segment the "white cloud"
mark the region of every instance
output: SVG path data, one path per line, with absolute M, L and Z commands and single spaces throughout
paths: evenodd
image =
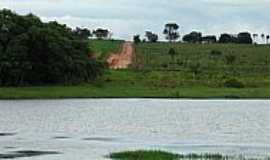
M 126 0 L 44 0 L 0 0 L 0 8 L 6 7 L 22 14 L 32 12 L 42 17 L 44 21 L 57 20 L 62 23 L 66 23 L 71 26 L 82 26 L 94 29 L 98 27 L 105 27 L 113 30 L 115 37 L 130 39 L 135 34 L 143 34 L 145 30 L 152 30 L 159 33 L 162 33 L 163 25 L 167 22 L 173 21 L 178 23 L 181 27 L 181 33 L 186 33 L 196 29 L 208 34 L 216 34 L 222 32 L 230 32 L 232 33 L 241 31 L 262 32 L 270 31 L 270 26 L 268 26 L 269 19 L 267 6 L 270 5 L 270 0 L 258 0 L 254 1 L 240 0 L 169 0 L 138 0 L 134 1 Z

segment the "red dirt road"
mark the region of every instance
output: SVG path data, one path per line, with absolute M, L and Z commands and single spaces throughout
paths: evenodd
M 129 67 L 132 63 L 133 55 L 134 52 L 133 43 L 129 42 L 125 42 L 122 46 L 120 53 L 116 54 L 111 54 L 107 60 L 108 65 L 109 63 L 109 68 L 112 69 L 116 69 L 114 70 L 121 69 L 125 69 Z

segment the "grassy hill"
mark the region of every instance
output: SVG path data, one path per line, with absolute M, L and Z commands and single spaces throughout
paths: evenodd
M 194 86 L 201 85 L 211 87 L 223 87 L 226 81 L 234 80 L 238 81 L 244 85 L 244 87 L 263 87 L 270 86 L 270 78 L 269 74 L 270 68 L 270 45 L 252 45 L 230 44 L 183 44 L 175 43 L 171 44 L 167 43 L 142 43 L 137 46 L 136 51 L 137 51 L 136 66 L 148 71 L 156 72 L 157 79 L 162 79 L 171 76 L 175 78 L 168 78 L 178 86 Z M 173 48 L 177 54 L 173 57 L 168 54 L 169 48 Z
M 111 70 L 106 70 L 103 77 L 91 84 L 82 84 L 78 86 L 51 86 L 29 87 L 18 87 L 20 88 L 10 87 L 0 88 L 0 99 L 43 98 L 90 98 L 88 97 L 99 98 L 103 97 L 112 98 L 117 98 L 144 97 L 151 98 L 155 97 L 166 98 L 270 98 L 270 76 L 269 72 L 270 52 L 270 46 L 264 45 L 216 44 L 185 44 L 175 43 L 171 44 L 167 43 L 142 43 L 136 46 L 136 55 L 134 59 L 134 63 L 130 69 L 117 71 Z M 119 41 L 97 41 L 91 41 L 91 48 L 97 53 L 101 53 L 99 57 L 105 57 L 111 52 L 115 52 L 123 42 Z M 177 53 L 174 58 L 167 54 L 170 48 L 174 48 Z
M 105 60 L 108 55 L 108 54 L 113 53 L 117 53 L 119 50 L 123 41 L 121 40 L 101 40 L 93 39 L 92 41 L 91 39 L 89 46 L 93 52 L 94 53 L 95 53 L 97 57 L 101 60 Z

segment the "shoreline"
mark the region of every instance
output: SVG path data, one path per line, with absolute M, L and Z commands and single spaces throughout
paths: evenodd
M 169 100 L 176 101 L 174 100 L 185 101 L 262 101 L 260 100 L 266 101 L 270 101 L 270 97 L 260 98 L 253 97 L 235 98 L 215 97 L 211 98 L 195 97 L 181 97 L 177 98 L 171 97 L 60 97 L 50 98 L 46 97 L 42 98 L 29 97 L 27 98 L 0 98 L 0 101 L 19 100 L 17 101 L 24 100 L 89 100 L 87 99 L 92 100 Z

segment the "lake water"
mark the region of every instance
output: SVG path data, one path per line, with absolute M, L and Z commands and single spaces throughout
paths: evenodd
M 105 155 L 111 152 L 118 151 L 140 149 L 160 149 L 180 153 L 185 153 L 218 152 L 226 154 L 240 154 L 248 156 L 264 156 L 270 154 L 270 101 L 258 100 L 252 100 L 246 101 L 236 100 L 232 101 L 226 100 L 177 100 L 135 99 L 77 99 L 73 100 L 29 100 L 7 101 L 0 101 L 0 155 L 14 154 L 17 151 L 48 151 L 59 152 L 59 154 L 45 154 L 41 156 L 25 157 L 21 156 L 21 160 L 103 160 Z

